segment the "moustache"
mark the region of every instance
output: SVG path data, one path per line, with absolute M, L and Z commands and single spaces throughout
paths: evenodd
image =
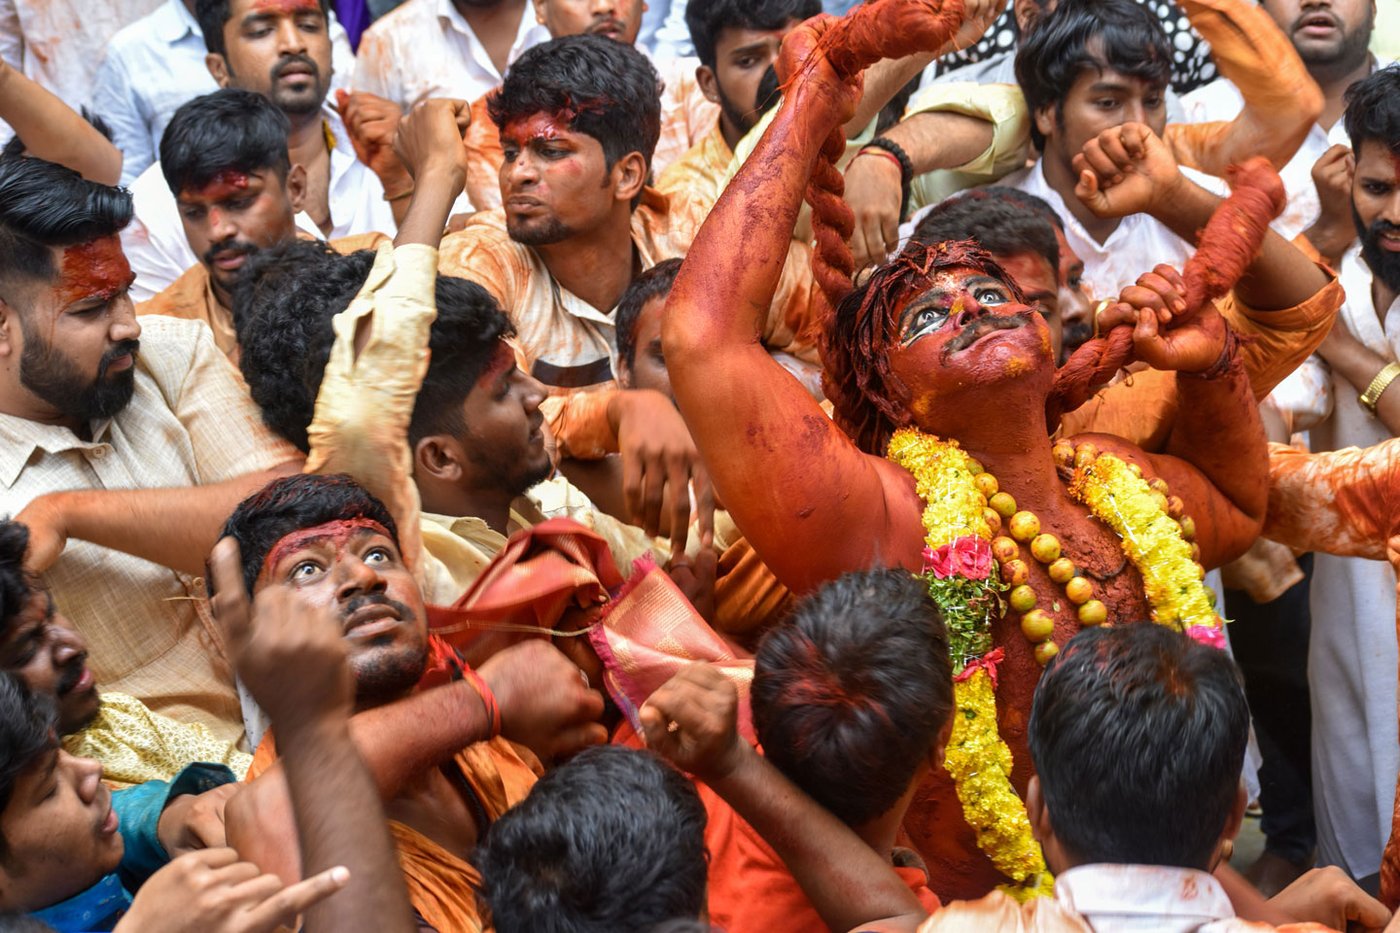
M 59 697 L 65 695 L 73 689 L 82 677 L 86 667 L 87 653 L 82 652 L 71 660 L 66 667 L 56 686 L 56 692 Z
M 253 254 L 259 248 L 252 244 L 243 242 L 232 238 L 214 244 L 204 253 L 202 258 L 205 265 L 212 265 L 217 257 L 223 255 Z
M 110 365 L 119 358 L 129 355 L 135 360 L 139 354 L 140 344 L 139 340 L 133 339 L 120 342 L 104 354 L 99 364 L 98 373 L 99 379 L 105 376 Z
M 624 32 L 624 26 L 623 22 L 615 18 L 610 17 L 596 22 L 588 28 L 588 34 L 596 34 L 607 31 Z
M 1373 242 L 1377 240 L 1380 236 L 1388 234 L 1393 235 L 1400 235 L 1400 225 L 1395 224 L 1384 220 L 1378 220 L 1365 229 L 1364 239 Z
M 412 621 L 416 619 L 416 615 L 410 607 L 403 603 L 392 599 L 383 593 L 370 593 L 353 597 L 345 606 L 340 614 L 342 622 L 347 621 L 359 610 L 367 606 L 384 606 L 394 609 L 401 621 Z
M 1342 26 L 1340 19 L 1329 10 L 1321 9 L 1316 9 L 1303 12 L 1293 22 L 1290 27 L 1290 34 L 1302 28 L 1304 22 L 1316 18 L 1325 18 L 1332 27 L 1340 30 Z
M 1032 312 L 1027 311 L 1012 315 L 998 316 L 986 315 L 965 328 L 959 334 L 952 338 L 944 348 L 941 355 L 945 359 L 952 353 L 966 348 L 990 331 L 1015 329 L 1023 326 L 1027 323 Z
M 281 78 L 289 67 L 294 64 L 304 65 L 309 69 L 310 75 L 313 79 L 319 81 L 319 68 L 316 62 L 307 55 L 298 53 L 281 58 L 272 69 L 271 76 L 274 81 Z

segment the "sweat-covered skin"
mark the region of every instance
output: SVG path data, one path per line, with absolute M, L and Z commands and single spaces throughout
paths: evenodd
M 817 20 L 792 33 L 784 49 L 785 72 L 796 77 L 768 134 L 722 197 L 697 238 L 671 292 L 662 339 L 676 398 L 734 520 L 779 579 L 799 595 L 850 570 L 895 564 L 919 573 L 924 545 L 923 506 L 911 475 L 881 456 L 892 429 L 907 425 L 958 442 L 1063 544 L 1064 552 L 1090 577 L 1112 620 L 1141 620 L 1149 611 L 1140 580 L 1112 531 L 1094 520 L 1055 477 L 1046 413 L 1055 377 L 1048 329 L 985 253 L 965 245 L 903 254 L 842 303 L 829 325 L 826 362 L 841 431 L 753 339 L 752 309 L 767 306 L 801 198 L 829 132 L 849 116 L 860 88 L 810 51 L 829 42 L 830 22 Z M 1211 567 L 1237 556 L 1258 534 L 1265 505 L 1265 442 L 1246 377 L 1229 348 L 1224 324 L 1210 305 L 1159 330 L 1164 308 L 1184 309 L 1185 285 L 1161 266 L 1124 295 L 1124 321 L 1136 320 L 1131 341 L 1136 358 L 1178 373 L 1184 408 L 1197 414 L 1175 426 L 1165 454 L 1146 454 L 1117 437 L 1081 436 L 1168 483 L 1196 521 L 1202 562 Z M 906 826 L 927 860 L 940 897 L 980 895 L 1002 880 L 977 848 L 945 772 L 936 772 L 917 794 Z M 1023 794 L 1031 772 L 1025 748 L 1025 721 L 1040 668 L 1014 617 L 992 623 L 993 642 L 1005 651 L 998 698 L 1000 729 L 1015 758 L 1012 782 Z M 1059 589 L 1039 565 L 1030 568 L 1030 584 L 1050 607 Z M 1080 627 L 1065 602 L 1055 616 L 1055 641 L 1062 642 Z M 872 17 L 902 6 L 893 0 L 861 8 Z M 839 259 L 817 273 L 824 284 L 842 271 Z M 935 4 L 906 4 L 937 16 Z

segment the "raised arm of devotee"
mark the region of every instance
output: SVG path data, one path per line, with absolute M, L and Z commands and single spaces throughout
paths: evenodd
M 267 587 L 250 607 L 236 541 L 224 538 L 214 549 L 210 565 L 218 587 L 213 606 L 225 637 L 226 650 L 240 678 L 271 719 L 280 739 L 281 763 L 294 810 L 302 873 L 309 877 L 330 868 L 350 875 L 349 884 L 339 893 L 306 910 L 306 929 L 323 931 L 413 931 L 416 925 L 376 787 L 352 740 L 349 725 L 355 692 L 341 626 L 328 607 L 310 605 L 293 588 Z
M 916 895 L 869 843 L 803 792 L 739 736 L 736 727 L 738 697 L 732 681 L 709 665 L 697 662 L 683 669 L 650 697 L 639 713 L 647 746 L 714 790 L 776 851 L 830 930 L 914 931 L 926 914 Z
M 102 133 L 55 95 L 4 61 L 0 61 L 0 118 L 9 124 L 23 144 L 25 154 L 69 167 L 89 180 L 115 186 L 121 178 L 122 154 Z
M 1170 124 L 1165 131 L 1170 146 L 1181 164 L 1221 177 L 1229 166 L 1258 155 L 1266 156 L 1279 170 L 1293 157 L 1323 110 L 1324 100 L 1321 89 L 1309 74 L 1296 49 L 1265 10 L 1251 0 L 1181 0 L 1192 26 L 1208 44 L 1219 72 L 1238 88 L 1245 102 L 1242 111 L 1228 123 Z
M 102 489 L 66 491 L 41 495 L 32 500 L 14 519 L 29 525 L 31 536 L 25 565 L 32 573 L 41 573 L 53 566 L 71 538 L 124 552 L 197 577 L 205 571 L 205 556 L 211 550 L 226 519 L 238 503 L 276 477 L 299 473 L 302 460 L 293 458 L 276 467 L 240 476 L 223 482 L 187 487 L 148 489 Z
M 719 199 L 693 243 L 672 289 L 662 339 L 675 397 L 711 473 L 718 495 L 777 577 L 797 593 L 880 558 L 890 564 L 917 561 L 919 515 L 908 474 L 882 459 L 866 456 L 831 422 L 810 395 L 765 351 L 760 339 L 761 323 L 779 278 L 804 188 L 828 133 L 848 118 L 860 93 L 859 83 L 845 83 L 821 54 L 806 55 L 833 21 L 814 18 L 788 35 L 782 53 L 789 74 L 803 68 L 802 78 L 792 83 L 766 133 Z M 798 537 L 821 546 L 798 546 Z
M 403 112 L 396 103 L 368 92 L 339 89 L 335 92 L 336 107 L 341 116 L 358 159 L 372 170 L 381 180 L 396 223 L 401 225 L 408 213 L 409 199 L 415 190 L 412 169 L 404 163 L 396 151 L 396 138 Z M 471 116 L 464 107 L 462 129 L 466 128 Z

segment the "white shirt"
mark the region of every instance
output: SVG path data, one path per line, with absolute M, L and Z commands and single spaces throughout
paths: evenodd
M 1155 933 L 1224 933 L 1252 928 L 1238 919 L 1226 893 L 1214 876 L 1202 871 L 1166 866 L 1111 864 L 1090 864 L 1069 869 L 1055 878 L 1054 898 L 1060 905 L 1078 915 L 1097 933 L 1116 933 L 1120 931 L 1151 931 Z
M 486 50 L 452 0 L 411 0 L 375 22 L 361 37 L 353 88 L 382 96 L 407 108 L 429 97 L 449 97 L 471 102 L 500 85 L 503 79 Z M 526 5 L 507 60 L 508 65 L 531 47 L 551 38 L 547 29 L 537 22 L 533 4 Z
M 137 277 L 130 294 L 137 303 L 153 298 L 199 260 L 188 244 L 175 198 L 156 161 L 131 186 L 135 211 L 134 218 L 121 235 L 123 249 Z M 397 231 L 390 204 L 385 201 L 382 184 L 373 171 L 356 159 L 348 134 L 338 116 L 327 107 L 322 114 L 335 138 L 335 147 L 331 152 L 329 199 L 333 228 L 324 234 L 304 211 L 297 216 L 297 226 L 319 239 L 333 239 L 378 231 L 391 236 Z
M 106 56 L 97 72 L 93 97 L 94 111 L 112 127 L 115 144 L 124 154 L 121 184 L 129 186 L 158 158 L 159 141 L 176 109 L 193 98 L 216 91 L 219 87 L 205 65 L 207 50 L 198 22 L 181 0 L 167 0 L 153 12 L 118 32 L 108 44 Z M 329 25 L 333 56 L 333 87 L 347 86 L 355 63 L 347 35 L 332 13 Z
M 1319 864 L 1339 864 L 1356 878 L 1377 873 L 1389 829 L 1400 758 L 1395 670 L 1398 662 L 1394 625 L 1396 577 L 1388 562 L 1316 554 L 1310 600 L 1313 620 L 1308 669 L 1312 700 L 1312 751 Z M 1384 424 L 1361 407 L 1357 390 L 1315 354 L 1279 387 L 1293 390 L 1279 400 L 1302 408 L 1302 413 L 1322 421 L 1308 426 L 1313 451 L 1372 446 L 1391 437 Z M 1357 340 L 1386 359 L 1400 359 L 1400 297 L 1381 312 L 1372 302 L 1372 275 L 1355 243 L 1342 259 L 1337 273 L 1347 296 L 1337 319 Z
M 1180 270 L 1195 248 L 1153 217 L 1142 213 L 1125 216 L 1102 244 L 1096 240 L 1067 208 L 1064 201 L 1045 179 L 1042 158 L 1032 166 L 1003 178 L 999 183 L 1043 198 L 1063 220 L 1067 242 L 1085 263 L 1084 279 L 1089 295 L 1095 299 L 1114 297 L 1159 263 L 1167 263 Z M 1190 180 L 1213 193 L 1224 195 L 1229 190 L 1222 180 L 1184 167 L 1180 170 Z
M 1320 211 L 1318 195 L 1311 176 L 1312 167 L 1332 145 L 1351 145 L 1343 121 L 1339 118 L 1330 130 L 1326 130 L 1319 124 L 1314 123 L 1294 157 L 1279 173 L 1287 191 L 1288 202 L 1284 212 L 1271 226 L 1287 239 L 1291 239 L 1311 225 L 1317 218 Z M 1221 77 L 1183 97 L 1188 122 L 1194 123 L 1232 120 L 1243 110 L 1244 100 L 1236 86 L 1226 78 Z

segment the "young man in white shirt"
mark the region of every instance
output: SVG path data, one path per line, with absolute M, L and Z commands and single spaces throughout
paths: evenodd
M 373 171 L 358 160 L 340 116 L 325 105 L 333 70 L 328 0 L 299 0 L 267 7 L 254 0 L 197 0 L 196 12 L 208 51 L 206 63 L 218 86 L 251 90 L 269 98 L 292 121 L 288 144 L 291 163 L 303 166 L 308 180 L 304 214 L 310 221 L 306 232 L 321 238 L 337 238 L 373 232 L 395 233 L 394 204 L 386 201 L 383 185 Z M 175 200 L 157 164 L 148 169 L 132 187 L 137 217 L 123 234 L 123 247 L 138 277 L 131 294 L 136 301 L 149 300 L 198 261 L 186 240 Z

